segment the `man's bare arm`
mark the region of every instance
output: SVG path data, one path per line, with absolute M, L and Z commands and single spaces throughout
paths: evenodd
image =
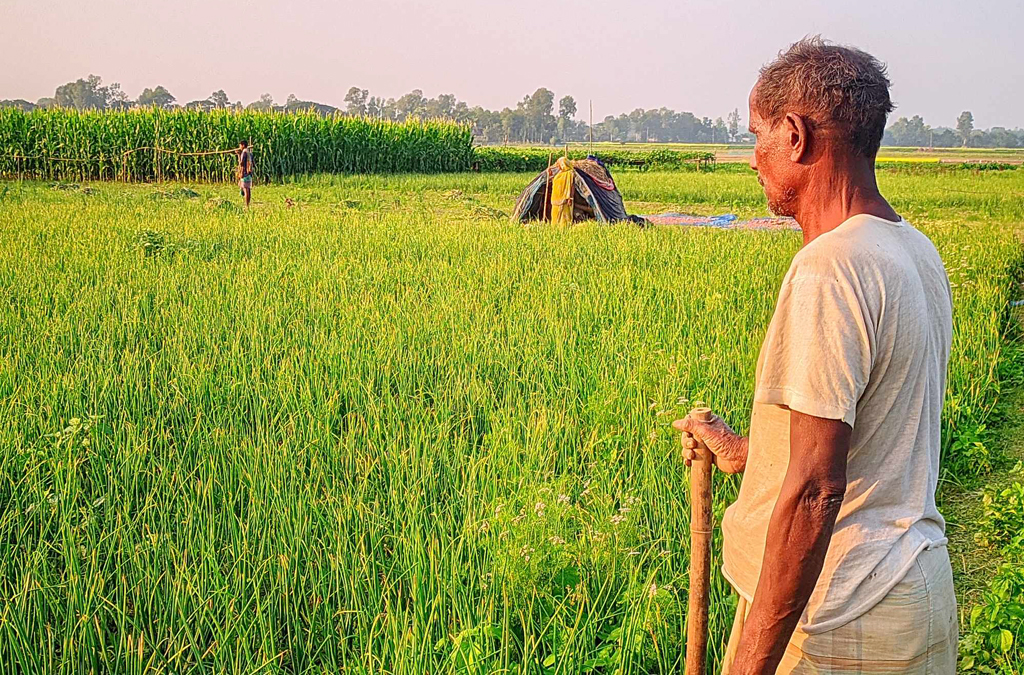
M 852 429 L 841 421 L 823 419 L 790 411 L 790 463 L 769 525 L 762 569 L 749 614 L 745 623 L 733 667 L 734 675 L 774 675 L 819 577 L 846 488 L 846 469 Z

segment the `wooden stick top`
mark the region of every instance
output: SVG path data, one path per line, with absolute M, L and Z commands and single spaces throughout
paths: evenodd
M 711 421 L 713 416 L 711 409 L 703 406 L 692 408 L 689 415 L 699 422 L 707 423 Z

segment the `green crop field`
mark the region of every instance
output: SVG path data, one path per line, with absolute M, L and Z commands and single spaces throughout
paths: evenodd
M 901 161 L 936 163 L 1005 163 L 1019 165 L 1024 163 L 1024 148 L 938 148 L 888 147 L 880 148 L 877 160 L 882 163 Z M 694 143 L 625 143 L 604 141 L 594 143 L 593 148 L 597 153 L 608 152 L 649 152 L 669 150 L 681 153 L 701 153 L 706 152 L 715 154 L 719 163 L 749 163 L 754 145 Z M 591 147 L 589 143 L 570 143 L 570 149 L 586 150 Z M 512 146 L 539 149 L 549 149 L 548 145 Z
M 685 635 L 689 516 L 686 475 L 669 422 L 705 400 L 737 427 L 746 428 L 756 358 L 782 276 L 801 241 L 795 233 L 583 225 L 567 229 L 511 224 L 506 216 L 529 173 L 318 177 L 258 188 L 247 213 L 230 185 L 0 182 L 0 664 L 25 673 L 680 673 Z M 944 424 L 946 484 L 954 487 L 987 470 L 986 431 L 1005 386 L 1006 320 L 1022 253 L 1018 236 L 1024 219 L 1024 170 L 881 173 L 880 182 L 896 208 L 933 238 L 947 264 L 955 294 L 955 335 Z M 632 212 L 764 215 L 763 196 L 752 173 L 622 172 L 615 176 Z M 726 583 L 716 573 L 711 598 L 711 662 L 718 664 L 734 604 Z M 737 481 L 716 478 L 716 515 L 734 498 Z
M 311 112 L 292 113 L 137 109 L 114 112 L 84 111 L 61 108 L 23 112 L 13 108 L 0 108 L 0 178 L 36 178 L 65 181 L 110 180 L 129 182 L 156 180 L 217 181 L 232 180 L 237 162 L 233 151 L 243 139 L 252 144 L 256 163 L 256 180 L 276 180 L 320 172 L 339 173 L 453 172 L 470 170 L 474 157 L 470 128 L 454 122 L 410 119 L 402 123 L 337 115 L 324 116 Z

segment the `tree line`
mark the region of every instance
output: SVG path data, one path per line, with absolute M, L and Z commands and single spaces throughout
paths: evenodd
M 100 76 L 91 76 L 59 86 L 52 97 L 45 97 L 33 103 L 22 99 L 0 101 L 0 107 L 9 106 L 29 110 L 36 108 L 61 107 L 98 110 L 118 110 L 136 107 L 180 108 L 199 110 L 226 109 L 292 112 L 312 109 L 322 114 L 338 113 L 399 121 L 411 118 L 445 118 L 471 125 L 476 141 L 482 143 L 522 143 L 553 144 L 588 141 L 591 136 L 590 124 L 576 118 L 583 113 L 572 95 L 562 96 L 556 103 L 554 92 L 541 87 L 512 106 L 493 112 L 480 106 L 472 107 L 449 93 L 429 98 L 417 89 L 396 99 L 373 96 L 368 90 L 352 87 L 345 96 L 343 109 L 290 95 L 284 104 L 278 104 L 269 93 L 248 104 L 231 100 L 222 89 L 205 98 L 181 104 L 165 86 L 148 87 L 135 99 L 131 99 L 118 84 L 104 85 Z M 753 140 L 740 126 L 739 111 L 728 114 L 728 123 L 722 119 L 697 118 L 693 113 L 662 109 L 646 111 L 639 108 L 628 114 L 607 117 L 593 126 L 593 140 L 616 141 L 745 143 Z
M 450 93 L 428 98 L 418 89 L 396 99 L 373 96 L 367 89 L 351 87 L 345 96 L 343 108 L 297 98 L 293 93 L 280 105 L 267 93 L 251 103 L 232 102 L 223 89 L 213 92 L 209 97 L 180 104 L 174 95 L 163 86 L 144 89 L 136 99 L 131 99 L 116 82 L 105 86 L 99 76 L 90 76 L 57 87 L 53 97 L 45 97 L 33 103 L 22 99 L 0 101 L 0 107 L 17 107 L 24 110 L 53 107 L 102 110 L 118 110 L 136 107 L 184 108 L 194 110 L 232 109 L 289 112 L 312 110 L 325 115 L 336 113 L 399 121 L 411 118 L 445 118 L 471 125 L 476 142 L 489 144 L 510 143 L 559 144 L 569 142 L 603 141 L 628 142 L 753 143 L 753 137 L 745 129 L 738 109 L 715 120 L 665 108 L 653 110 L 636 109 L 629 113 L 606 117 L 592 126 L 578 117 L 587 115 L 570 94 L 557 100 L 552 90 L 541 87 L 512 106 L 494 112 L 479 106 L 471 107 Z M 927 126 L 921 116 L 900 117 L 887 128 L 882 145 L 917 147 L 1024 147 L 1024 129 L 993 128 L 986 130 L 974 129 L 973 114 L 966 110 L 958 118 L 955 128 Z
M 1024 128 L 1008 129 L 1001 127 L 993 127 L 987 130 L 975 129 L 973 114 L 969 111 L 963 111 L 957 119 L 955 128 L 943 127 L 932 127 L 926 124 L 921 116 L 917 115 L 910 118 L 900 117 L 888 127 L 883 138 L 883 145 L 891 146 L 943 148 L 961 147 L 996 148 L 1024 148 Z

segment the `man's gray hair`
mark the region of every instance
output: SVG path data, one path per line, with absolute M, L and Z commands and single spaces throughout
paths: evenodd
M 871 158 L 877 154 L 885 128 L 887 116 L 894 108 L 890 98 L 886 66 L 873 56 L 855 48 L 837 45 L 815 36 L 797 42 L 775 60 L 762 68 L 754 94 L 754 107 L 763 118 L 772 124 L 778 123 L 787 113 L 794 112 L 808 117 L 814 125 L 834 128 L 842 141 L 858 154 Z

